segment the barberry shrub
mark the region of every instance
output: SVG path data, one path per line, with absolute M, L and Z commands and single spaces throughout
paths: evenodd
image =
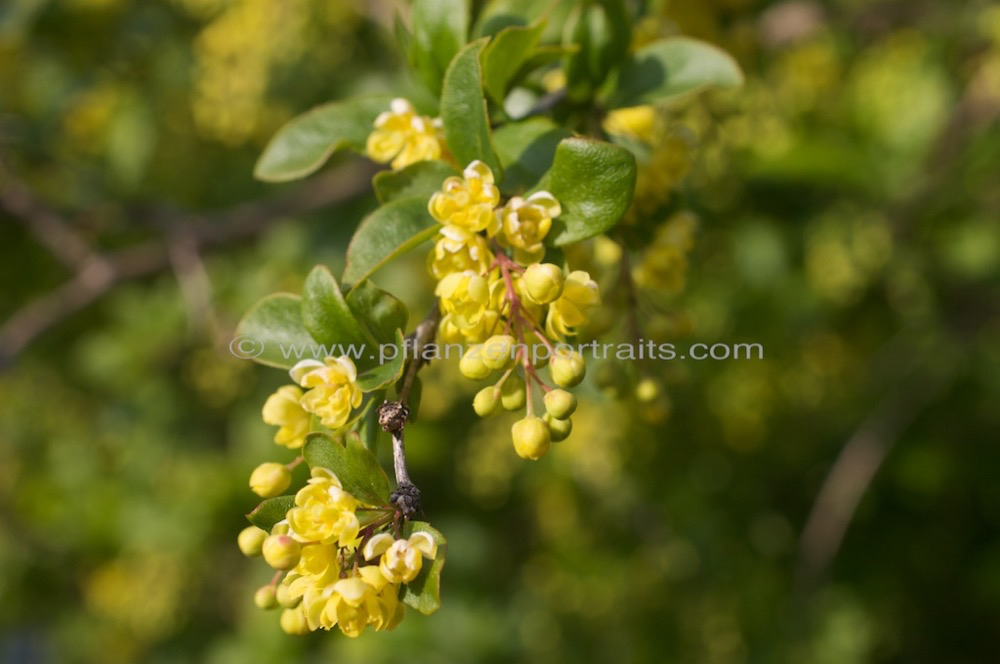
M 440 607 L 439 582 L 446 555 L 445 537 L 418 519 L 420 494 L 405 465 L 404 429 L 416 405 L 417 374 L 432 344 L 461 345 L 460 370 L 469 380 L 486 381 L 470 405 L 483 418 L 507 411 L 521 413 L 510 430 L 515 454 L 536 461 L 571 434 L 577 399 L 570 390 L 585 378 L 587 360 L 573 343 L 602 304 L 603 272 L 616 272 L 610 288 L 627 290 L 626 306 L 634 306 L 637 288 L 673 293 L 681 288 L 694 233 L 694 217 L 671 202 L 671 193 L 688 170 L 694 141 L 672 121 L 671 106 L 705 89 L 739 86 L 743 76 L 731 57 L 707 43 L 671 34 L 668 26 L 648 23 L 633 36 L 634 17 L 623 0 L 531 3 L 495 0 L 473 18 L 468 0 L 414 0 L 408 22 L 399 19 L 396 34 L 414 83 L 411 95 L 369 96 L 331 102 L 293 119 L 276 134 L 256 164 L 256 177 L 275 183 L 303 178 L 318 170 L 336 151 L 353 150 L 386 167 L 371 182 L 380 205 L 360 223 L 347 249 L 346 267 L 339 279 L 321 265 L 311 270 L 301 295 L 278 293 L 259 301 L 243 318 L 236 333 L 260 343 L 259 363 L 287 371 L 291 381 L 266 399 L 262 419 L 277 428 L 274 443 L 289 450 L 290 462 L 265 462 L 251 474 L 250 489 L 265 500 L 248 515 L 251 524 L 237 538 L 244 555 L 261 557 L 276 570 L 272 583 L 258 590 L 254 601 L 263 609 L 281 608 L 280 625 L 290 635 L 337 628 L 348 636 L 396 627 L 408 606 L 428 615 Z M 404 253 L 425 247 L 437 305 L 409 335 L 407 305 L 371 281 L 376 272 Z M 380 352 L 299 360 L 286 349 L 293 344 L 303 348 L 380 347 Z M 395 488 L 373 453 L 379 428 L 392 434 Z M 639 400 L 654 401 L 662 393 L 649 376 L 637 375 Z M 305 462 L 310 479 L 290 494 L 292 468 Z M 632 268 L 626 259 L 641 248 L 643 257 Z

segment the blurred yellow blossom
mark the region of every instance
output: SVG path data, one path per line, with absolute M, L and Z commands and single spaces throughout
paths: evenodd
M 294 385 L 288 385 L 280 388 L 266 400 L 262 410 L 263 419 L 265 423 L 280 427 L 274 438 L 274 442 L 290 449 L 297 449 L 302 447 L 310 427 L 310 414 L 302 406 L 300 402 L 303 392 L 300 388 Z
M 382 112 L 374 121 L 374 129 L 368 137 L 365 151 L 371 159 L 380 163 L 391 162 L 393 170 L 399 170 L 419 161 L 439 159 L 443 153 L 440 120 L 417 114 L 411 103 L 405 99 L 397 98 L 392 100 L 389 111 Z

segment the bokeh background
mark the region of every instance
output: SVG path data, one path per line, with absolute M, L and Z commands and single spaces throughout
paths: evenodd
M 370 166 L 347 157 L 303 186 L 265 186 L 250 177 L 255 156 L 282 121 L 314 104 L 365 90 L 398 89 L 400 57 L 391 40 L 392 5 L 356 0 L 5 0 L 0 6 L 0 376 L 0 661 L 7 662 L 609 662 L 989 662 L 1000 652 L 1000 147 L 1000 3 L 923 0 L 675 0 L 662 4 L 668 26 L 730 49 L 748 73 L 744 90 L 704 97 L 674 111 L 700 142 L 694 169 L 678 195 L 701 220 L 684 292 L 668 302 L 677 342 L 761 342 L 765 360 L 663 364 L 672 406 L 649 412 L 623 384 L 607 390 L 588 382 L 573 436 L 540 464 L 521 463 L 510 448 L 507 419 L 478 422 L 468 405 L 475 387 L 441 364 L 427 369 L 420 422 L 409 437 L 412 473 L 424 490 L 427 517 L 450 538 L 441 612 L 429 619 L 412 612 L 397 631 L 350 640 L 330 633 L 290 638 L 250 598 L 269 570 L 240 556 L 234 540 L 254 502 L 245 480 L 257 462 L 279 456 L 258 409 L 283 376 L 232 357 L 225 348 L 237 319 L 257 298 L 276 290 L 297 290 L 315 262 L 341 269 L 346 239 L 373 201 L 364 189 Z M 408 302 L 416 320 L 428 304 L 422 256 L 413 256 L 376 280 Z

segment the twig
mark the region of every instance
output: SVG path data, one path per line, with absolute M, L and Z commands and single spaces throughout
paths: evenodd
M 439 304 L 436 298 L 433 306 L 423 321 L 418 325 L 413 334 L 413 350 L 414 354 L 409 365 L 397 398 L 400 403 L 406 404 L 416 375 L 426 362 L 423 356 L 422 351 L 425 346 L 432 342 L 436 334 L 438 325 L 441 317 Z
M 82 269 L 86 263 L 93 261 L 95 255 L 88 242 L 74 230 L 66 220 L 36 197 L 30 189 L 0 163 L 0 206 L 29 230 L 37 241 L 45 247 L 53 256 L 67 267 L 76 270 Z
M 799 558 L 796 574 L 797 595 L 802 598 L 821 580 L 838 552 L 849 525 L 861 500 L 888 454 L 904 431 L 950 383 L 951 369 L 945 366 L 943 374 L 931 373 L 931 367 L 924 366 L 897 376 L 896 384 L 847 441 L 824 480 L 806 522 L 800 539 Z M 921 356 L 917 349 L 899 344 L 890 344 L 888 356 L 894 356 L 898 353 L 909 359 Z M 898 372 L 905 360 L 893 364 Z
M 390 503 L 394 505 L 403 517 L 410 518 L 420 511 L 420 491 L 412 481 L 409 475 L 406 463 L 404 430 L 411 411 L 406 403 L 416 374 L 423 365 L 422 349 L 435 337 L 441 314 L 436 300 L 434 306 L 413 333 L 413 356 L 399 392 L 398 400 L 393 402 L 386 401 L 378 409 L 379 423 L 384 430 L 391 434 L 393 442 L 393 459 L 394 471 L 397 487 L 390 496 Z
M 88 254 L 73 277 L 52 291 L 26 304 L 12 315 L 0 328 L 0 368 L 8 366 L 25 347 L 44 332 L 95 301 L 121 282 L 157 273 L 171 266 L 169 246 L 165 240 L 158 239 L 118 251 Z M 180 228 L 187 235 L 194 250 L 199 252 L 256 235 L 276 220 L 304 213 L 351 199 L 368 189 L 372 168 L 360 161 L 352 161 L 312 179 L 292 192 L 272 198 L 240 205 L 216 215 L 194 214 L 179 216 L 172 220 L 171 227 Z M 5 210 L 13 210 L 4 203 Z M 26 208 L 15 208 L 26 213 Z

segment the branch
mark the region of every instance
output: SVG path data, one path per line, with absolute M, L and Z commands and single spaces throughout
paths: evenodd
M 52 291 L 28 303 L 13 313 L 0 329 L 0 368 L 9 366 L 19 353 L 41 334 L 98 299 L 119 283 L 156 273 L 172 265 L 170 242 L 161 238 L 118 251 L 94 253 L 88 249 L 74 276 Z M 312 179 L 295 190 L 272 198 L 239 205 L 218 214 L 187 214 L 171 218 L 170 224 L 185 241 L 185 250 L 195 253 L 254 236 L 282 217 L 298 215 L 351 199 L 368 189 L 372 168 L 357 161 L 352 161 Z M 40 208 L 27 204 L 16 184 L 12 190 L 8 184 L 3 189 L 3 207 L 35 230 L 58 220 L 53 214 L 39 213 Z M 71 249 L 73 257 L 81 249 Z
M 378 409 L 378 417 L 381 428 L 392 435 L 394 472 L 397 487 L 390 497 L 390 501 L 404 517 L 410 518 L 420 511 L 420 492 L 409 476 L 406 463 L 404 430 L 410 414 L 410 409 L 406 403 L 414 380 L 421 367 L 425 364 L 422 351 L 425 346 L 433 341 L 440 321 L 440 310 L 436 300 L 434 306 L 422 322 L 418 325 L 413 334 L 413 355 L 402 383 L 397 401 L 393 402 L 385 401 Z
M 806 522 L 800 540 L 799 559 L 796 574 L 797 593 L 801 596 L 813 588 L 825 575 L 840 547 L 859 504 L 885 459 L 903 433 L 924 410 L 951 383 L 952 367 L 942 367 L 943 373 L 933 373 L 931 367 L 925 366 L 920 370 L 898 375 L 898 381 L 846 442 L 823 482 Z M 919 357 L 919 349 L 891 344 L 887 356 L 894 356 L 897 350 L 905 358 Z M 905 360 L 891 363 L 898 370 Z
M 44 246 L 53 256 L 67 267 L 76 270 L 82 269 L 87 262 L 93 260 L 95 256 L 88 242 L 72 228 L 70 224 L 59 214 L 39 200 L 26 185 L 0 164 L 0 207 L 25 226 L 38 242 Z

